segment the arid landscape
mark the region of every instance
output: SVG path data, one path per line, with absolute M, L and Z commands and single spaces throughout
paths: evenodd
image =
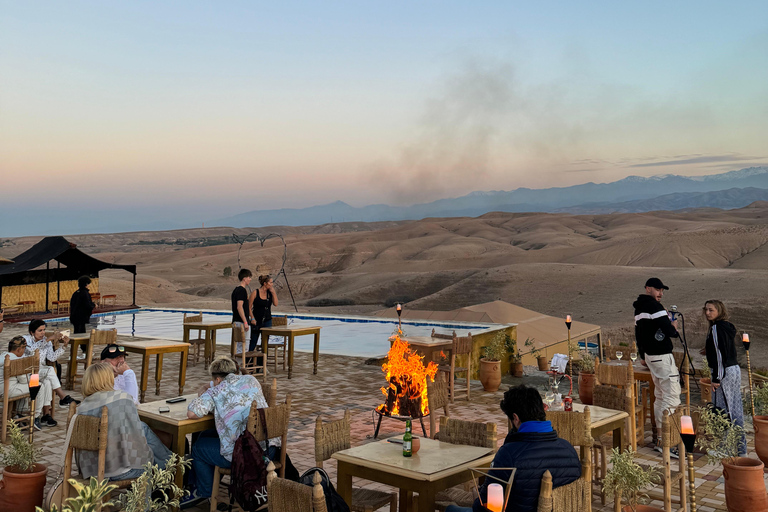
M 686 337 L 694 348 L 704 344 L 699 309 L 707 298 L 721 298 L 732 310 L 732 319 L 739 329 L 750 332 L 756 345 L 768 338 L 766 290 L 768 286 L 768 202 L 756 202 L 745 208 L 733 210 L 704 209 L 685 211 L 595 215 L 492 213 L 475 218 L 433 218 L 416 221 L 329 224 L 311 227 L 275 227 L 252 229 L 210 228 L 174 231 L 65 236 L 83 250 L 111 262 L 138 264 L 137 299 L 138 304 L 227 309 L 236 277 L 224 277 L 225 266 L 238 273 L 238 244 L 231 242 L 233 233 L 243 237 L 251 232 L 283 234 L 288 248 L 285 269 L 299 309 L 363 313 L 404 301 L 409 308 L 445 310 L 500 299 L 552 315 L 573 314 L 576 319 L 602 325 L 610 337 L 621 338 L 631 334 L 633 302 L 648 277 L 659 276 L 670 288 L 662 301 L 668 306 L 676 304 L 689 320 Z M 258 274 L 279 272 L 284 249 L 279 237 L 261 244 L 257 241 L 243 244 L 240 263 Z M 130 297 L 130 274 L 106 270 L 102 273 L 101 290 Z M 30 247 L 39 237 L 3 239 L 0 256 L 12 257 Z M 277 280 L 281 310 L 293 309 L 283 277 Z M 754 351 L 760 365 L 768 366 L 768 352 Z

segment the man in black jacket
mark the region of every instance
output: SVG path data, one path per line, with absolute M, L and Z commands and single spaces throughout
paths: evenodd
M 533 512 L 537 510 L 541 479 L 545 471 L 549 470 L 552 475 L 554 488 L 571 483 L 581 477 L 581 464 L 578 454 L 570 443 L 558 437 L 552 427 L 551 422 L 547 421 L 541 396 L 536 389 L 521 385 L 509 389 L 501 402 L 501 408 L 512 422 L 513 426 L 493 460 L 492 467 L 517 469 L 505 512 Z M 460 512 L 465 511 L 488 512 L 482 504 L 487 502 L 487 485 L 495 482 L 487 478 L 480 490 L 480 498 L 476 499 L 472 509 L 451 505 L 445 512 Z M 490 470 L 491 475 L 505 482 L 509 479 L 510 471 L 498 470 Z
M 91 298 L 89 288 L 88 288 L 92 281 L 89 276 L 81 276 L 78 280 L 78 290 L 73 293 L 70 300 L 70 321 L 73 325 L 73 334 L 86 333 L 86 326 L 90 321 L 91 316 L 95 306 Z M 84 355 L 87 349 L 86 345 L 81 345 L 81 349 Z
M 668 313 L 660 302 L 665 290 L 670 289 L 659 279 L 654 277 L 647 280 L 645 287 L 646 293 L 640 295 L 633 304 L 635 311 L 635 332 L 637 347 L 641 360 L 650 370 L 655 388 L 654 410 L 657 433 L 661 433 L 663 410 L 669 410 L 671 414 L 681 402 L 680 397 L 681 390 L 678 369 L 672 352 L 673 348 L 672 338 L 680 338 L 677 329 L 677 321 L 671 321 Z M 660 445 L 657 444 L 656 450 L 661 451 Z

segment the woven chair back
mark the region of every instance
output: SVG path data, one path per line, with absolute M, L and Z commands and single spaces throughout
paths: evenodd
M 623 388 L 633 385 L 634 374 L 631 361 L 627 360 L 626 363 L 622 360 L 620 365 L 613 365 L 600 364 L 596 366 L 595 371 L 597 380 L 601 385 L 617 386 Z
M 262 391 L 269 407 L 273 407 L 276 403 L 277 385 L 276 379 L 274 377 L 271 382 L 262 384 L 261 383 Z
M 183 323 L 194 322 L 202 322 L 203 320 L 203 316 L 201 311 L 200 313 L 196 314 L 190 314 L 184 313 L 183 322 Z
M 456 336 L 455 330 L 452 334 L 437 333 L 433 327 L 431 335 L 432 338 L 453 340 Z
M 268 469 L 267 485 L 268 489 L 268 512 L 328 512 L 319 472 L 315 473 L 312 486 L 302 484 L 288 480 L 278 478 L 274 470 L 274 464 L 269 464 Z
M 92 341 L 93 345 L 104 345 L 113 344 L 117 343 L 117 329 L 99 330 L 93 329 L 90 334 L 90 338 Z
M 39 351 L 35 351 L 33 356 L 24 357 L 16 359 L 10 359 L 10 355 L 6 355 L 4 363 L 4 380 L 7 381 L 12 377 L 16 377 L 24 375 L 36 373 L 39 367 Z
M 314 435 L 315 443 L 315 459 L 317 467 L 322 467 L 324 461 L 329 459 L 334 453 L 351 447 L 351 437 L 350 414 L 349 410 L 345 410 L 344 417 L 339 420 L 323 423 L 321 415 L 317 417 Z
M 287 395 L 285 403 L 264 409 L 266 428 L 266 436 L 264 431 L 256 402 L 252 403 L 251 409 L 248 420 L 247 427 L 257 441 L 265 441 L 270 438 L 281 437 L 285 440 L 288 431 L 290 414 L 291 400 L 291 395 Z
M 585 510 L 591 510 L 591 467 L 589 461 L 582 461 L 582 476 L 577 480 L 569 484 L 553 489 L 552 475 L 547 469 L 542 478 L 537 512 L 581 512 Z
M 445 442 L 456 444 L 490 448 L 496 450 L 497 434 L 497 427 L 496 423 L 492 422 L 485 423 L 460 420 L 442 416 L 440 419 L 439 440 Z
M 438 374 L 433 382 L 427 377 L 427 394 L 428 406 L 431 413 L 447 406 L 449 402 L 448 390 L 449 386 L 448 382 Z
M 662 448 L 672 448 L 678 446 L 682 441 L 680 433 L 681 427 L 681 418 L 684 414 L 684 406 L 679 406 L 673 414 L 670 414 L 668 410 L 664 410 L 662 422 Z
M 69 446 L 77 450 L 93 451 L 106 450 L 108 438 L 108 419 L 107 406 L 102 408 L 100 417 L 80 415 L 74 418 L 75 423 L 73 428 Z
M 471 354 L 472 350 L 472 336 L 469 332 L 467 337 L 457 337 L 454 332 L 453 345 L 453 355 L 462 355 Z
M 572 446 L 582 446 L 591 448 L 594 442 L 591 433 L 591 414 L 589 407 L 585 407 L 584 412 L 546 411 L 546 419 L 550 421 L 554 430 L 557 432 L 558 437 L 567 440 Z
M 272 326 L 275 327 L 283 326 L 287 326 L 287 317 L 285 316 L 273 316 L 272 319 Z
M 593 405 L 616 410 L 629 412 L 629 405 L 628 403 L 630 399 L 626 394 L 625 390 L 616 387 L 605 385 L 595 385 L 593 389 Z

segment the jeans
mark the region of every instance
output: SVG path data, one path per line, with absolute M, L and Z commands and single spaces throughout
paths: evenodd
M 272 327 L 272 321 L 271 319 L 261 324 L 251 325 L 251 334 L 249 347 L 249 351 L 254 351 L 256 348 L 260 334 L 261 327 Z
M 215 466 L 226 468 L 231 468 L 231 461 L 223 457 L 220 453 L 221 446 L 219 437 L 216 430 L 211 429 L 202 432 L 193 445 L 191 450 L 192 466 L 189 481 L 200 497 L 210 497 L 212 493 L 212 488 Z M 279 452 L 277 447 L 270 446 L 267 454 L 270 460 L 274 459 Z
M 462 507 L 452 504 L 446 508 L 446 512 L 472 512 L 473 509 L 470 507 Z

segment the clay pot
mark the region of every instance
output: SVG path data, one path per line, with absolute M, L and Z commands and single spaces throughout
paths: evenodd
M 594 373 L 587 373 L 583 372 L 580 372 L 578 377 L 579 393 L 579 397 L 581 402 L 586 405 L 593 405 L 593 390 L 596 379 Z
M 518 378 L 522 378 L 524 374 L 524 367 L 522 362 L 518 363 L 512 363 L 510 367 L 511 373 L 514 377 Z
M 659 508 L 646 505 L 638 504 L 636 508 L 636 512 L 664 512 L 664 509 Z M 633 512 L 630 505 L 625 505 L 622 509 L 623 512 Z
M 500 361 L 489 361 L 485 359 L 480 359 L 479 378 L 485 391 L 497 391 L 501 382 L 501 372 Z
M 544 356 L 541 356 L 537 358 L 538 369 L 541 371 L 548 371 L 549 369 L 549 362 L 548 358 Z
M 753 424 L 755 432 L 755 446 L 756 452 L 759 458 L 764 464 L 768 463 L 768 416 L 758 416 L 753 416 Z
M 41 464 L 35 464 L 31 472 L 22 473 L 13 471 L 13 467 L 5 467 L 2 472 L 3 478 L 0 482 L 0 510 L 5 510 L 17 512 L 35 512 L 35 506 L 42 506 L 48 468 Z
M 419 451 L 420 447 L 420 438 L 416 437 L 412 437 L 412 455 L 414 455 Z
M 722 461 L 723 470 L 726 505 L 729 512 L 752 512 L 768 510 L 768 497 L 763 476 L 764 464 L 757 460 L 745 457 L 737 457 L 728 462 Z
M 711 378 L 702 378 L 698 381 L 701 387 L 701 398 L 703 405 L 712 401 L 712 395 Z

